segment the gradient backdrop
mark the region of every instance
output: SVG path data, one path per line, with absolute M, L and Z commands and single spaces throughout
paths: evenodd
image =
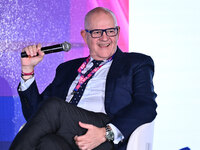
M 51 82 L 54 76 L 56 67 L 61 63 L 70 59 L 86 56 L 88 55 L 88 50 L 85 45 L 80 34 L 81 29 L 83 29 L 83 22 L 85 14 L 91 9 L 98 6 L 106 7 L 112 10 L 117 16 L 118 23 L 121 27 L 121 31 L 119 43 L 119 47 L 124 51 L 128 51 L 129 23 L 129 0 L 8 0 L 0 0 L 0 150 L 7 150 L 10 143 L 18 131 L 20 126 L 25 122 L 22 114 L 20 101 L 17 92 L 17 88 L 20 78 L 21 69 L 20 68 L 20 51 L 26 46 L 33 44 L 42 43 L 43 46 L 60 43 L 67 41 L 72 44 L 72 48 L 70 52 L 66 53 L 63 52 L 46 56 L 43 62 L 38 65 L 35 70 L 37 82 L 40 91 L 43 91 L 46 86 Z
M 200 116 L 199 118 L 200 110 L 200 41 L 200 0 L 130 0 L 129 3 L 130 9 L 129 40 L 134 42 L 129 42 L 130 50 L 150 55 L 154 59 L 155 65 L 155 74 L 154 79 L 155 91 L 159 94 L 156 100 L 158 104 L 158 109 L 157 107 L 158 114 L 156 118 L 154 129 L 154 141 L 153 150 L 178 150 L 184 147 L 188 147 L 192 150 L 200 150 Z

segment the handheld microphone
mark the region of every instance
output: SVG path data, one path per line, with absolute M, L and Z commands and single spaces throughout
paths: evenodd
M 41 50 L 42 51 L 46 54 L 47 54 L 63 51 L 68 52 L 70 50 L 71 46 L 71 44 L 67 42 L 65 42 L 63 43 L 54 45 L 45 47 L 42 47 Z M 25 53 L 27 52 L 21 52 L 21 58 L 27 57 L 29 56 Z

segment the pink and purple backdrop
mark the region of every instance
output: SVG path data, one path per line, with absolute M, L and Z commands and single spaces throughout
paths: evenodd
M 46 56 L 43 61 L 36 68 L 36 78 L 39 89 L 41 91 L 51 82 L 54 76 L 56 67 L 61 63 L 70 59 L 86 56 L 88 55 L 88 50 L 84 43 L 80 34 L 80 30 L 83 29 L 83 22 L 85 14 L 91 9 L 98 6 L 106 7 L 112 10 L 116 14 L 119 26 L 121 27 L 119 46 L 123 51 L 129 51 L 128 41 L 129 33 L 129 0 L 33 0 L 14 0 L 10 1 L 2 0 L 0 2 L 0 146 L 1 150 L 7 149 L 10 143 L 18 131 L 19 128 L 25 121 L 22 114 L 20 101 L 17 92 L 17 88 L 20 78 L 20 52 L 23 47 L 33 44 L 42 43 L 42 45 L 50 45 L 67 41 L 73 44 L 70 52 L 64 54 L 63 52 Z

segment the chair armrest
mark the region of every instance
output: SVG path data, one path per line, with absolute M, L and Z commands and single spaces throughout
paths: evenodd
M 154 122 L 150 122 L 152 123 L 147 123 L 140 126 L 132 133 L 129 139 L 127 146 L 127 150 L 152 150 L 153 142 L 154 125 Z

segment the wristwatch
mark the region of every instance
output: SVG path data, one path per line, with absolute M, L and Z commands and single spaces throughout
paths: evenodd
M 114 141 L 114 134 L 110 126 L 108 125 L 106 125 L 105 129 L 106 127 L 106 136 L 105 136 L 108 141 Z

